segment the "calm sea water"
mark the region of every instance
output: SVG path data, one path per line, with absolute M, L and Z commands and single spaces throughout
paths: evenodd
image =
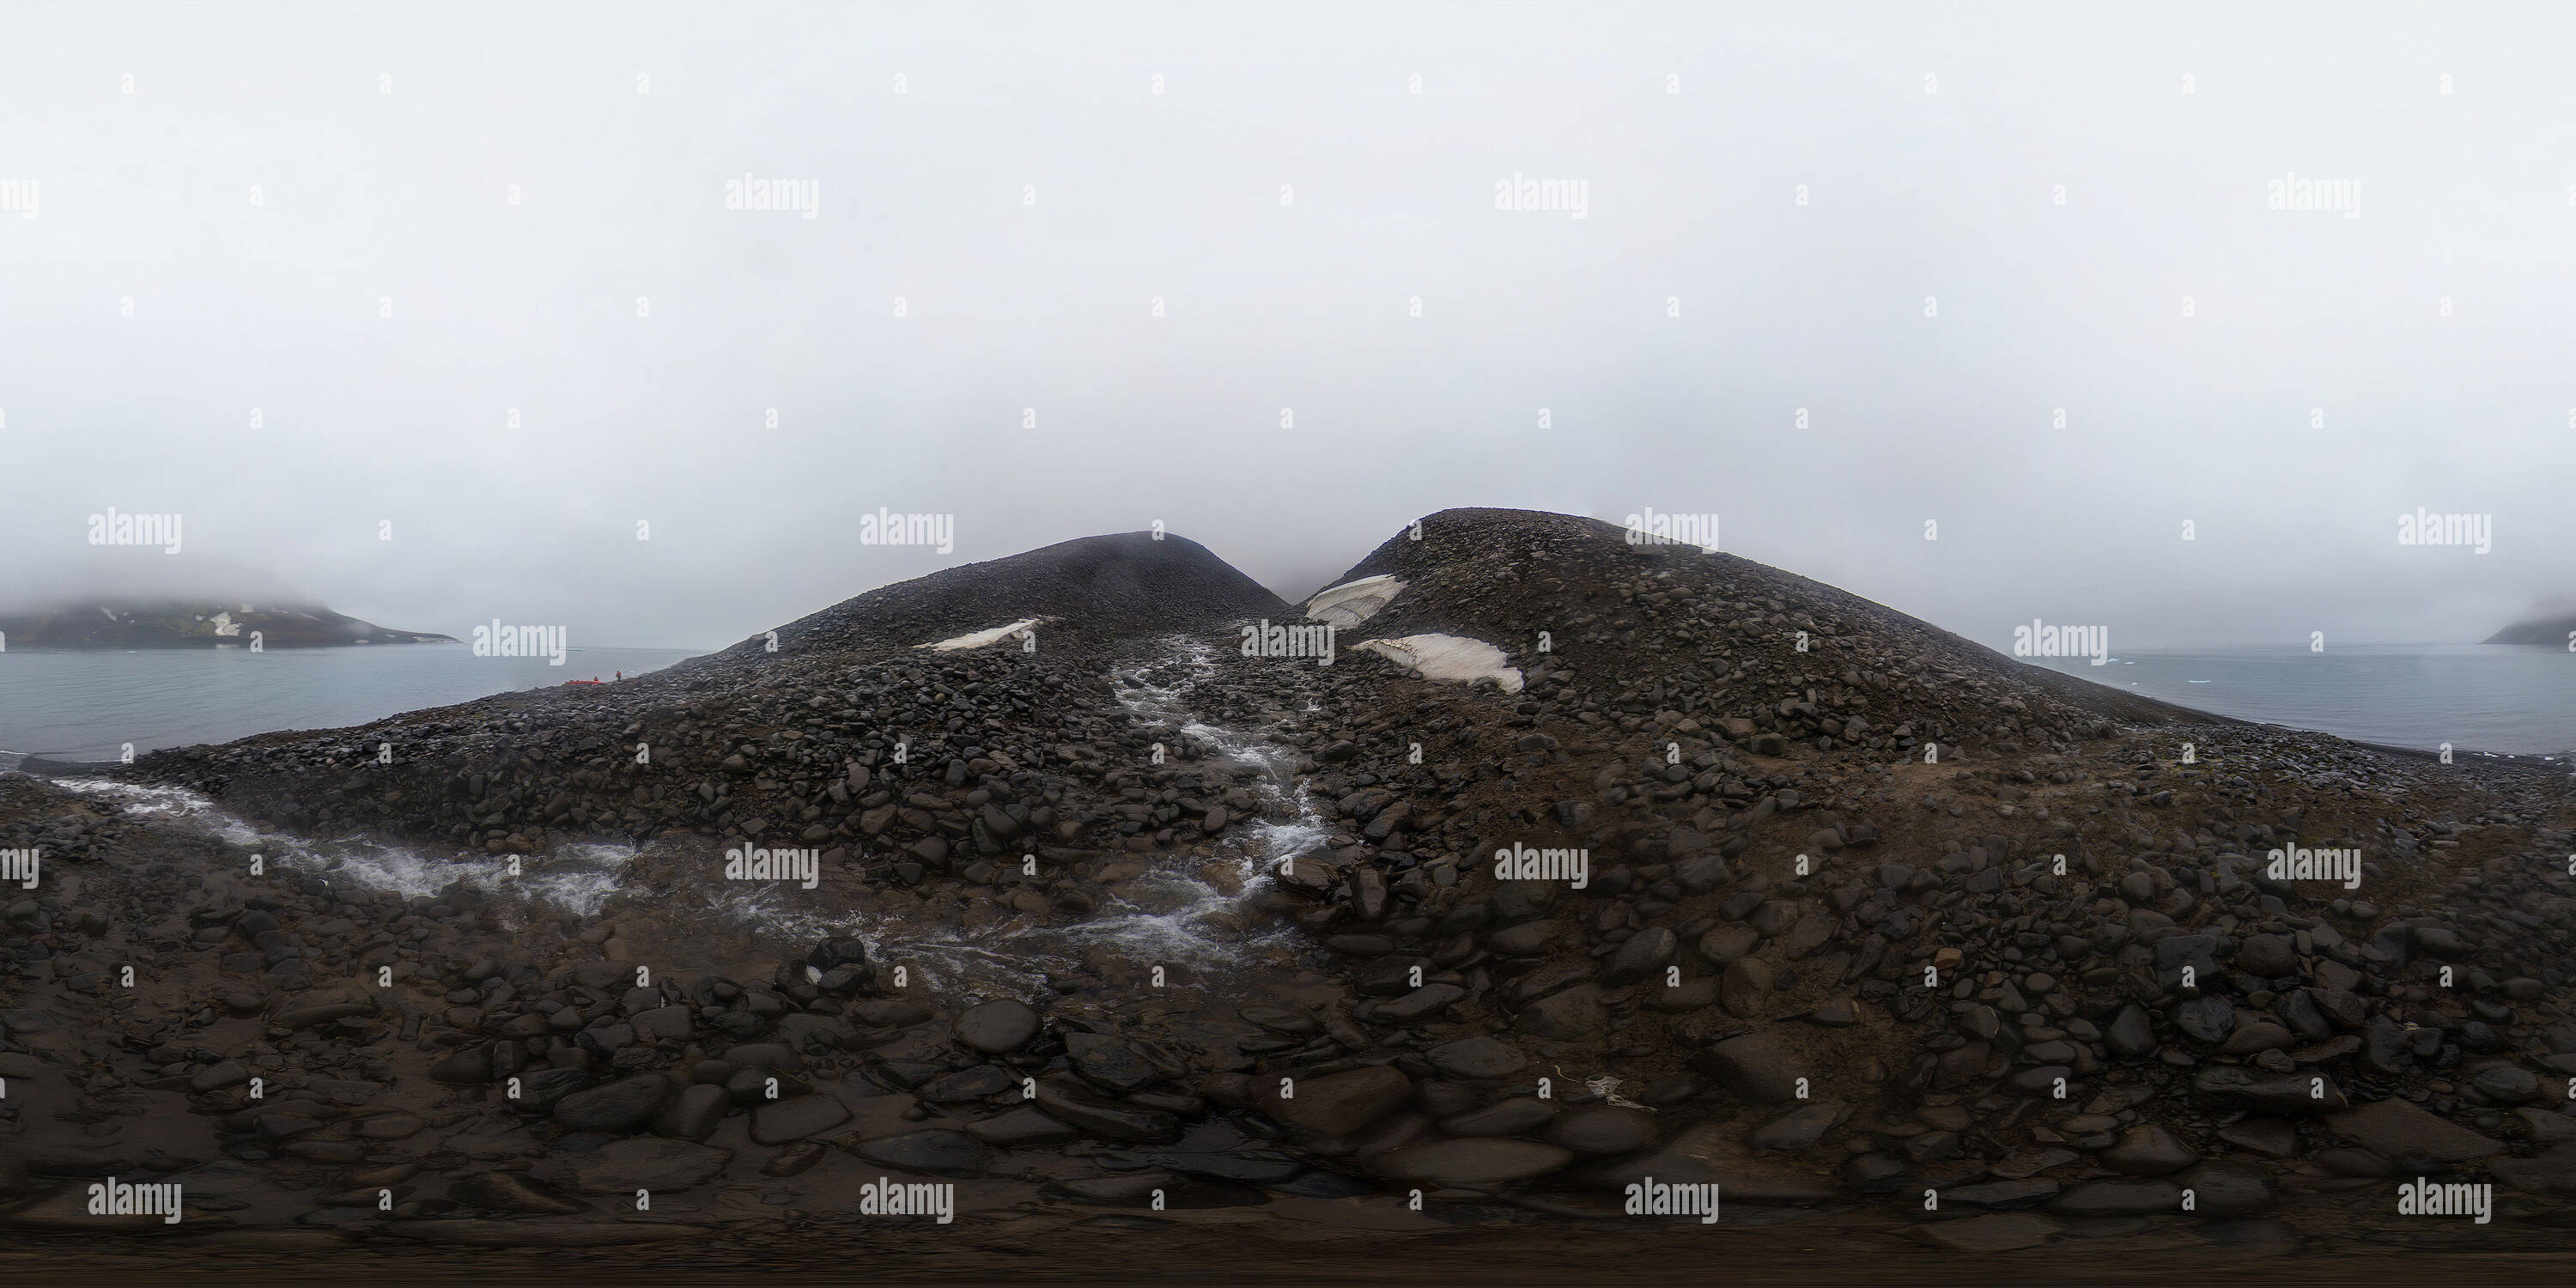
M 12 648 L 0 653 L 0 754 L 0 769 L 29 754 L 69 760 L 113 760 L 130 741 L 138 754 L 158 748 L 223 742 L 275 730 L 340 728 L 411 710 L 455 704 L 505 691 L 561 685 L 566 680 L 638 675 L 695 655 L 685 650 L 572 648 L 560 668 L 540 658 L 477 658 L 465 644 L 417 644 L 361 647 L 279 649 L 253 653 L 238 649 L 50 650 Z
M 12 649 L 0 654 L 0 751 L 64 759 L 113 760 L 127 741 L 140 751 L 223 741 L 276 730 L 337 728 L 506 691 L 652 671 L 694 655 L 687 650 L 574 648 L 561 668 L 538 659 L 478 658 L 462 644 L 323 649 L 76 651 Z M 2388 745 L 2526 754 L 2576 751 L 2576 656 L 2558 648 L 2470 645 L 2391 645 L 2334 648 L 2124 652 L 2103 668 L 2060 658 L 2042 663 L 2090 681 L 2217 713 Z M 0 769 L 18 757 L 0 753 Z
M 2552 646 L 2385 645 L 2336 648 L 2313 654 L 2304 648 L 2122 653 L 2100 668 L 2075 659 L 2047 659 L 2042 664 L 2081 678 L 2206 711 L 2289 727 L 2318 730 L 2358 741 L 2433 750 L 2447 742 L 2460 751 L 2560 755 L 2576 747 L 2576 655 Z

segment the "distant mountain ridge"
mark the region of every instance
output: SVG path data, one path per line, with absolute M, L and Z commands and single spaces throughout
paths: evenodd
M 2537 645 L 2563 645 L 2576 631 L 2576 610 L 2561 610 L 2507 626 L 2482 642 L 2489 644 Z
M 316 605 L 165 601 L 91 601 L 20 612 L 0 612 L 0 634 L 7 644 L 56 648 L 132 649 L 136 648 L 251 647 L 255 637 L 261 647 L 315 647 L 397 643 L 456 642 L 450 635 L 389 629 Z

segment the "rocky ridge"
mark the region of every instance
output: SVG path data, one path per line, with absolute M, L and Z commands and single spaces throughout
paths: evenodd
M 2289 1233 L 2318 1208 L 2393 1222 L 2387 1181 L 2426 1173 L 2496 1184 L 2507 1231 L 2562 1220 L 2576 1189 L 2576 1041 L 2565 962 L 2576 937 L 2566 786 L 2552 774 L 2399 757 L 2323 736 L 2200 717 L 2018 664 L 1884 608 L 1734 557 L 1631 545 L 1607 524 L 1496 510 L 1426 516 L 1338 580 L 1393 573 L 1406 588 L 1344 636 L 1335 666 L 1232 652 L 1235 622 L 1284 610 L 1250 596 L 1121 631 L 1069 601 L 971 595 L 877 633 L 856 610 L 764 647 L 595 694 L 501 698 L 386 724 L 437 755 L 367 765 L 378 730 L 283 736 L 145 759 L 136 776 L 195 787 L 272 827 L 375 829 L 517 854 L 596 834 L 702 841 L 792 834 L 831 866 L 816 901 L 974 936 L 1080 924 L 1133 903 L 1157 869 L 1261 852 L 1258 825 L 1310 820 L 1316 844 L 1241 894 L 1245 925 L 1294 924 L 1304 947 L 1256 954 L 1220 978 L 1112 940 L 1029 988 L 943 989 L 862 935 L 794 946 L 711 932 L 666 904 L 704 853 L 656 856 L 593 918 L 460 886 L 405 901 L 320 873 L 245 880 L 243 853 L 17 778 L 0 801 L 0 843 L 43 845 L 77 881 L 12 906 L 7 1041 L 20 1076 L 59 1085 L 10 1120 L 47 1160 L 9 1183 L 30 1190 L 126 1163 L 90 1125 L 142 1115 L 197 1124 L 159 1163 L 245 1166 L 237 1212 L 371 1236 L 471 1219 L 583 1216 L 634 1185 L 670 1190 L 674 1222 L 732 1184 L 775 1185 L 828 1210 L 878 1171 L 955 1179 L 993 1204 L 1270 1207 L 1318 1197 L 1468 1215 L 1495 1196 L 1568 1221 L 1613 1216 L 1628 1183 L 1719 1181 L 1733 1207 L 1891 1207 L 1933 1246 L 1982 1251 L 2252 1219 Z M 1290 788 L 1114 701 L 1120 672 L 1169 656 L 1174 631 L 1207 655 L 1187 697 L 1196 720 L 1263 731 L 1291 755 Z M 1348 644 L 1428 631 L 1493 643 L 1526 678 L 1520 693 L 1423 680 Z M 924 654 L 914 644 L 1053 610 L 1035 650 Z M 2358 888 L 2270 875 L 2271 850 L 2359 850 Z M 1518 847 L 1583 853 L 1583 883 L 1496 878 L 1492 855 Z M 139 991 L 110 989 L 110 965 L 144 962 Z M 629 739 L 653 745 L 650 766 L 617 763 Z M 249 1101 L 249 1075 L 294 1097 Z

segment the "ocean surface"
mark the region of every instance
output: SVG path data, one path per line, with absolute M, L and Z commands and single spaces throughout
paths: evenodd
M 2457 752 L 2563 755 L 2576 748 L 2576 654 L 2555 646 L 2441 644 L 2340 647 L 2313 653 L 2304 648 L 2119 653 L 2099 668 L 2082 659 L 2043 659 L 2042 664 L 2089 681 L 2209 712 L 2294 728 L 2319 730 L 2357 741 L 2435 751 L 2446 742 Z
M 129 741 L 137 751 L 230 740 L 275 730 L 344 728 L 410 710 L 454 704 L 500 692 L 656 670 L 696 654 L 676 649 L 574 648 L 561 668 L 539 659 L 475 657 L 465 644 L 427 644 L 335 649 L 87 651 L 12 648 L 0 653 L 0 770 L 27 753 L 68 760 L 115 760 Z M 2098 668 L 2074 658 L 2039 663 L 2089 681 L 2216 713 L 2393 746 L 2561 756 L 2576 750 L 2576 655 L 2553 646 L 2379 645 L 2308 652 L 2305 648 L 2127 652 Z
M 561 667 L 540 658 L 478 658 L 462 643 L 283 649 L 42 650 L 13 647 L 0 654 L 0 770 L 31 754 L 62 760 L 112 761 L 129 742 L 137 754 L 160 748 L 223 742 L 275 730 L 336 728 L 361 724 L 406 711 L 455 704 L 507 691 L 559 685 L 568 680 L 638 675 L 696 655 L 681 649 L 570 648 Z

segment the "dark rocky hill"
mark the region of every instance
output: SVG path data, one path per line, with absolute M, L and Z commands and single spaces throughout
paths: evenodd
M 1095 641 L 1130 634 L 1206 629 L 1236 618 L 1282 615 L 1288 605 L 1198 543 L 1176 535 L 1135 532 L 1071 540 L 1009 557 L 954 567 L 868 592 L 777 628 L 780 650 L 807 653 L 918 646 L 1031 618 L 1053 619 L 1053 627 Z M 722 657 L 767 651 L 765 634 L 723 650 Z
M 2500 630 L 2483 642 L 2488 644 L 2565 646 L 2571 638 L 2576 638 L 2576 612 L 2560 612 L 2515 623 Z
M 1722 1183 L 1727 1214 L 1797 1206 L 1966 1252 L 2085 1236 L 2087 1251 L 2416 1238 L 2387 1185 L 2435 1173 L 2497 1186 L 2496 1248 L 2553 1249 L 2576 1207 L 2576 1119 L 2560 1094 L 2576 1071 L 2576 812 L 2560 766 L 2437 762 L 2151 703 L 2025 665 L 1834 588 L 1723 554 L 1631 545 L 1609 524 L 1523 511 L 1432 514 L 1350 570 L 1404 584 L 1341 630 L 1335 660 L 1241 655 L 1236 620 L 1295 615 L 1195 545 L 1101 537 L 883 588 L 717 658 L 617 684 L 506 695 L 362 727 L 152 754 L 114 775 L 202 790 L 231 811 L 297 836 L 398 836 L 440 856 L 554 855 L 583 840 L 646 840 L 596 915 L 527 906 L 467 884 L 405 901 L 335 868 L 245 880 L 239 844 L 165 835 L 179 820 L 13 783 L 0 792 L 0 846 L 38 846 L 78 876 L 75 897 L 13 905 L 7 1025 L 68 1075 L 23 1114 L 49 1168 L 116 1161 L 94 1125 L 175 1115 L 233 1157 L 245 1225 L 305 1220 L 316 1159 L 400 1155 L 399 1222 L 517 1213 L 597 1224 L 651 1175 L 657 1215 L 734 1181 L 832 1212 L 877 1168 L 990 1181 L 1070 1223 L 1104 1206 L 1230 1207 L 1356 1199 L 1391 1220 L 1493 1221 L 1617 1223 L 1630 1183 Z M 724 849 L 747 840 L 816 857 L 817 886 L 762 891 L 789 920 L 728 921 Z M 1513 682 L 1436 679 L 1362 646 L 1434 634 L 1490 646 Z M 1036 616 L 1040 642 L 935 653 L 917 645 Z M 2272 852 L 2349 856 L 2349 882 L 2270 868 Z M 1496 852 L 1581 857 L 1581 870 L 1496 872 Z M 1179 927 L 1223 938 L 1222 960 L 1178 956 Z M 375 1180 L 340 1179 L 356 1221 L 375 1221 Z M 1000 976 L 924 966 L 951 948 L 1001 968 Z M 254 1067 L 289 1092 L 261 1106 L 240 1091 Z M 150 967 L 133 991 L 103 983 L 126 960 Z M 543 1094 L 504 1104 L 513 1075 Z

